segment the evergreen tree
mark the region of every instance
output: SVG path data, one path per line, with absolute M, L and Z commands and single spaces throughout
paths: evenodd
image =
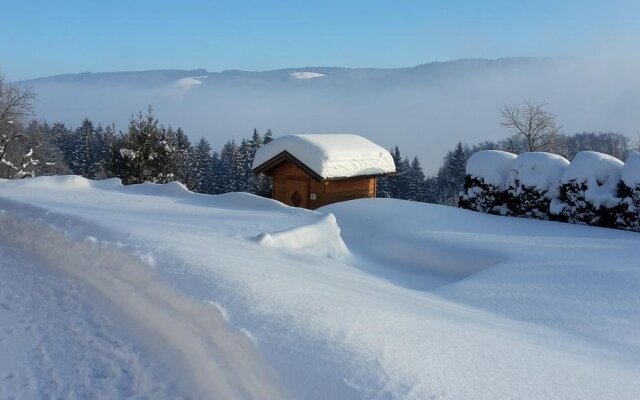
M 192 164 L 194 164 L 192 145 L 188 137 L 181 128 L 178 128 L 175 133 L 176 163 L 176 179 L 181 182 L 190 189 L 193 189 L 195 185 L 193 172 L 192 171 Z
M 130 184 L 148 182 L 164 183 L 174 179 L 175 160 L 174 155 L 175 149 L 171 135 L 165 128 L 160 126 L 150 106 L 145 116 L 140 111 L 136 116 L 131 118 L 127 133 L 122 136 L 121 140 L 117 140 L 113 149 L 113 167 L 125 184 Z
M 266 144 L 272 141 L 273 139 L 273 134 L 271 130 L 272 129 L 267 129 L 267 130 L 263 137 L 262 142 L 264 144 Z
M 208 193 L 210 194 L 214 192 L 214 172 L 213 159 L 211 155 L 211 147 L 207 140 L 203 137 L 198 142 L 193 151 L 193 163 L 192 167 L 193 175 L 193 191 L 201 193 Z
M 221 160 L 219 153 L 214 151 L 211 157 L 212 172 L 211 193 L 214 194 L 219 194 L 224 193 L 224 179 L 223 168 Z
M 449 152 L 444 159 L 443 165 L 439 170 L 437 175 L 438 187 L 438 203 L 442 204 L 451 205 L 457 204 L 458 196 L 464 185 L 466 164 L 469 154 L 460 141 L 454 150 Z
M 220 156 L 220 174 L 218 175 L 219 181 L 219 187 L 223 193 L 241 191 L 242 177 L 242 172 L 243 168 L 242 163 L 242 159 L 239 148 L 233 140 L 227 142 L 223 147 Z
M 414 157 L 411 163 L 407 172 L 407 188 L 406 199 L 414 201 L 425 201 L 426 196 L 425 189 L 425 177 L 422 168 L 419 161 L 417 157 Z
M 250 182 L 252 174 L 251 169 L 253 159 L 255 152 L 252 148 L 249 140 L 243 139 L 238 149 L 239 159 L 239 181 L 237 186 L 240 191 L 250 192 Z

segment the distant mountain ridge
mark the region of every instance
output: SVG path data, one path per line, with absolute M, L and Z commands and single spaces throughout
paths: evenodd
M 206 76 L 209 81 L 218 82 L 227 79 L 242 79 L 288 81 L 300 80 L 291 75 L 304 72 L 322 74 L 327 80 L 338 79 L 374 79 L 406 74 L 413 77 L 426 74 L 435 74 L 439 75 L 475 71 L 482 68 L 486 70 L 517 67 L 536 66 L 557 62 L 557 59 L 543 58 L 530 58 L 523 57 L 517 58 L 483 59 L 463 59 L 439 62 L 430 62 L 411 67 L 387 68 L 314 67 L 306 67 L 286 68 L 262 71 L 251 71 L 231 69 L 218 72 L 210 72 L 202 68 L 189 70 L 169 69 L 133 71 L 98 72 L 87 72 L 63 74 L 24 80 L 18 83 L 75 83 L 90 84 L 99 83 L 136 84 L 144 86 L 168 84 L 182 78 L 198 76 L 202 77 Z

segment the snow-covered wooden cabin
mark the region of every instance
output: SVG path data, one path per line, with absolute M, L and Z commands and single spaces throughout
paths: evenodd
M 383 148 L 360 136 L 349 134 L 294 134 L 280 137 L 258 149 L 253 164 L 253 172 L 257 174 L 261 173 L 272 177 L 273 189 L 272 197 L 288 205 L 313 209 L 332 203 L 359 198 L 376 197 L 377 176 L 390 174 L 395 172 L 394 162 L 389 152 Z

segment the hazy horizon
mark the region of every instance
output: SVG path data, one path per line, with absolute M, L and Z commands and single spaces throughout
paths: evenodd
M 63 79 L 47 78 L 28 82 L 40 96 L 35 108 L 37 117 L 51 122 L 61 121 L 76 127 L 85 116 L 101 124 L 116 123 L 118 129 L 124 130 L 131 115 L 152 105 L 160 122 L 183 129 L 194 140 L 202 136 L 207 138 L 218 151 L 226 140 L 247 138 L 255 127 L 263 132 L 270 127 L 276 135 L 291 133 L 355 133 L 363 135 L 387 148 L 398 145 L 405 156 L 419 156 L 427 174 L 435 173 L 444 155 L 459 141 L 470 144 L 507 137 L 511 133 L 500 126 L 499 107 L 526 99 L 547 104 L 547 109 L 556 115 L 566 134 L 588 131 L 614 131 L 633 137 L 640 124 L 636 111 L 640 106 L 640 79 L 635 72 L 640 63 L 628 57 L 624 59 L 612 55 L 596 60 L 573 58 L 513 58 L 493 60 L 469 59 L 390 70 L 357 70 L 316 67 L 255 72 L 229 71 L 225 73 L 209 72 L 205 77 L 171 71 L 155 71 L 112 74 L 72 75 Z M 291 71 L 321 73 L 321 77 L 298 79 L 291 76 Z

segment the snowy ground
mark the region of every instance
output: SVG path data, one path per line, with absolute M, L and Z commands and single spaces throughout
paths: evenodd
M 189 193 L 177 184 L 123 187 L 115 180 L 93 182 L 75 176 L 0 182 L 0 342 L 0 397 L 56 397 L 163 397 L 284 398 L 526 399 L 635 399 L 640 397 L 640 246 L 640 236 L 634 233 L 484 215 L 451 208 L 391 200 L 361 200 L 333 205 L 317 212 L 289 208 L 272 201 L 243 194 L 208 196 Z

